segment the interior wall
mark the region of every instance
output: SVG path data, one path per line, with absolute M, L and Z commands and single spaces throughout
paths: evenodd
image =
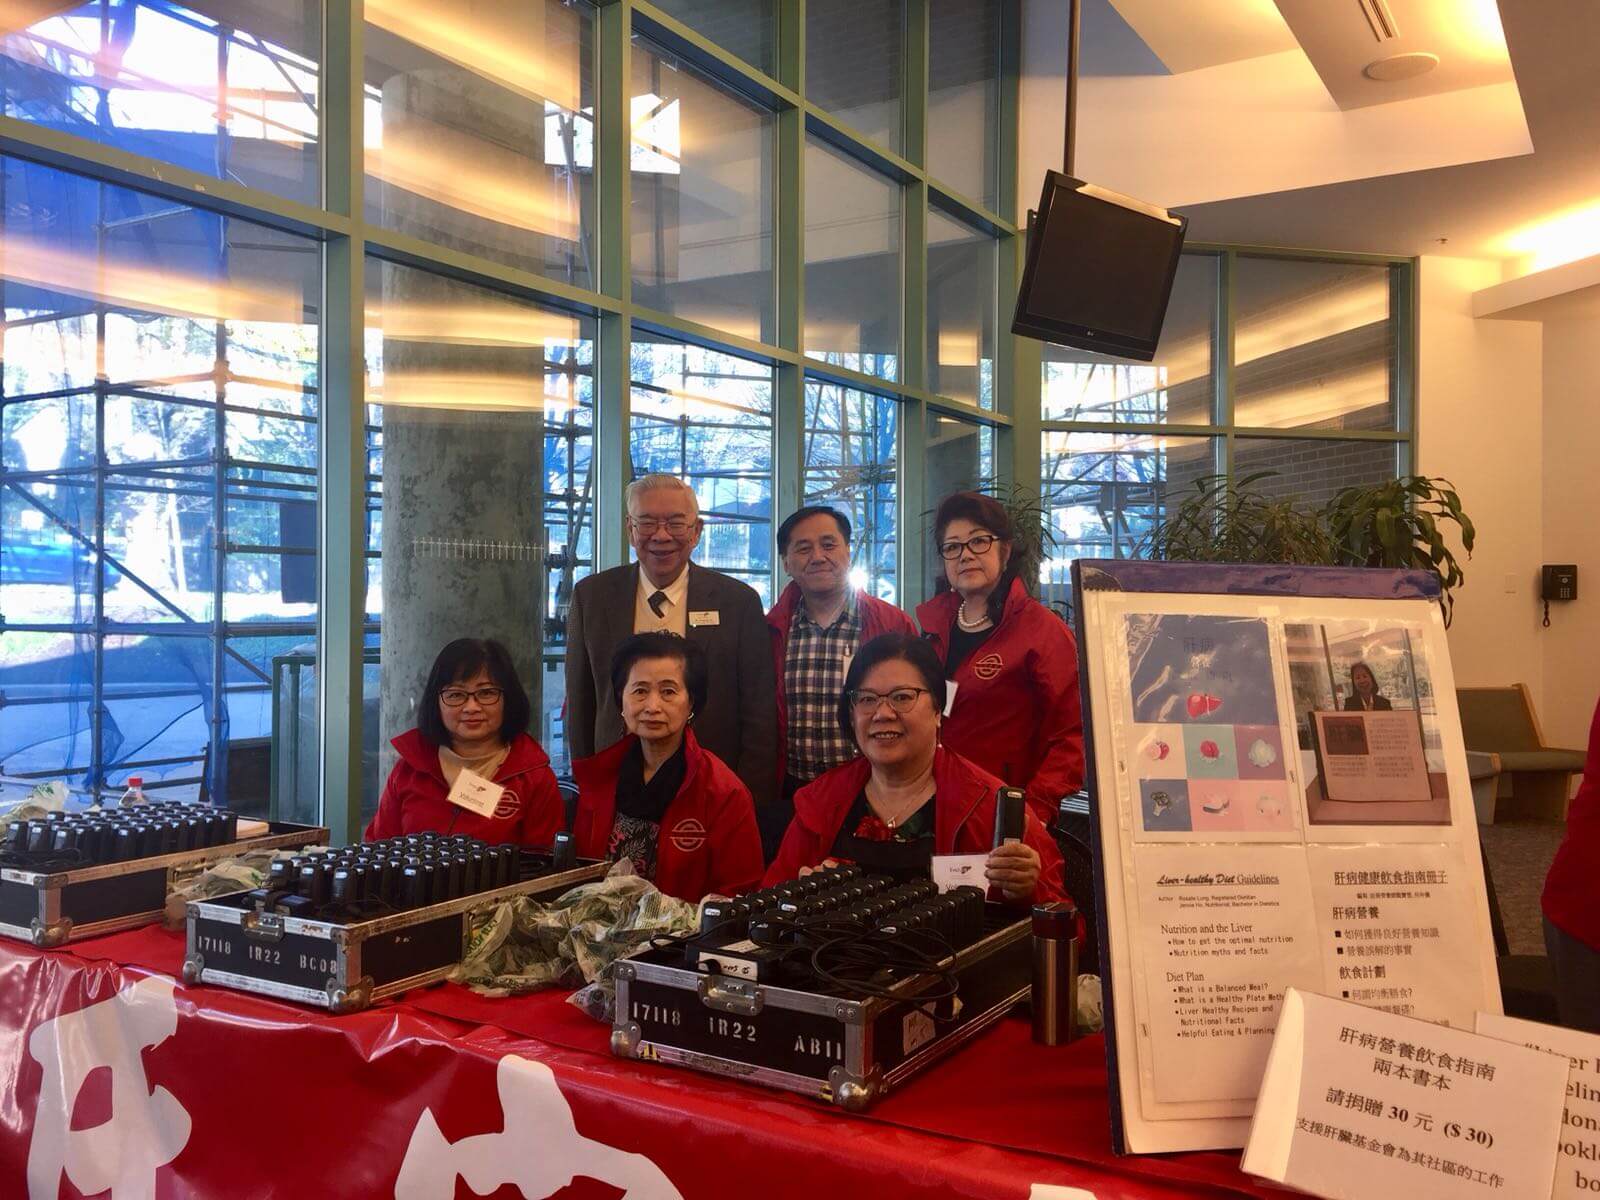
M 1542 720 L 1551 712 L 1545 698 L 1545 642 L 1537 586 L 1539 564 L 1543 561 L 1544 453 L 1542 326 L 1536 322 L 1475 320 L 1471 312 L 1472 292 L 1501 281 L 1500 264 L 1486 260 L 1425 256 L 1420 261 L 1417 472 L 1451 479 L 1477 529 L 1476 550 L 1464 566 L 1466 586 L 1459 591 L 1448 641 L 1457 685 L 1528 684 Z
M 1543 327 L 1543 561 L 1579 565 L 1578 600 L 1551 606 L 1551 628 L 1541 630 L 1545 692 L 1541 718 L 1548 742 L 1583 750 L 1600 689 L 1600 317 L 1547 320 Z

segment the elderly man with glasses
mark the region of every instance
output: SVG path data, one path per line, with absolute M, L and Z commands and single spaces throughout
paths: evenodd
M 638 561 L 589 576 L 575 586 L 568 616 L 566 660 L 566 730 L 572 758 L 587 758 L 625 736 L 620 711 L 611 701 L 611 664 L 617 647 L 634 633 L 663 631 L 686 637 L 704 649 L 709 665 L 706 703 L 690 717 L 697 742 L 733 769 L 749 789 L 759 812 L 776 793 L 776 710 L 771 653 L 765 617 L 758 594 L 747 584 L 689 561 L 704 529 L 693 489 L 674 476 L 655 474 L 636 479 L 627 489 L 628 533 Z

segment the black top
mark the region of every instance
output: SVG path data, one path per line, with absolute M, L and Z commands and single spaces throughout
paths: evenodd
M 872 811 L 864 789 L 858 795 L 848 812 L 830 851 L 830 857 L 854 863 L 869 872 L 888 875 L 900 881 L 930 878 L 935 842 L 935 810 L 936 796 L 932 796 L 902 824 L 889 831 Z
M 963 630 L 957 622 L 951 628 L 947 658 L 945 670 L 947 678 L 953 677 L 957 669 L 993 635 L 998 625 L 992 625 L 980 631 L 970 632 Z
M 1367 710 L 1358 693 L 1345 698 L 1344 711 L 1362 711 Z M 1370 708 L 1371 711 L 1392 711 L 1392 704 L 1388 699 L 1380 694 L 1375 694 Z
M 644 762 L 641 743 L 634 741 L 620 764 L 615 797 L 615 810 L 606 856 L 616 862 L 626 857 L 633 862 L 635 873 L 644 878 L 654 880 L 660 824 L 667 808 L 680 790 L 686 775 L 686 738 L 674 754 L 664 761 L 648 782 L 643 779 Z

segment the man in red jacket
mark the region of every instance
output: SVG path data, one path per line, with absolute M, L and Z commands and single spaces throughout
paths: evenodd
M 846 514 L 828 506 L 814 505 L 800 508 L 781 523 L 777 536 L 779 552 L 791 581 L 766 617 L 771 639 L 777 699 L 779 803 L 759 810 L 764 853 L 770 860 L 792 817 L 794 792 L 832 768 L 857 757 L 858 750 L 837 724 L 836 709 L 850 659 L 861 645 L 882 633 L 893 632 L 916 636 L 916 626 L 903 611 L 855 587 L 850 578 L 852 526 Z

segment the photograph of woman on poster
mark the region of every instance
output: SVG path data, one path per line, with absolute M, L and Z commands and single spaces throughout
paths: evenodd
M 1349 668 L 1352 693 L 1346 698 L 1343 706 L 1346 711 L 1392 711 L 1392 704 L 1381 692 L 1375 675 L 1367 663 L 1358 661 Z

